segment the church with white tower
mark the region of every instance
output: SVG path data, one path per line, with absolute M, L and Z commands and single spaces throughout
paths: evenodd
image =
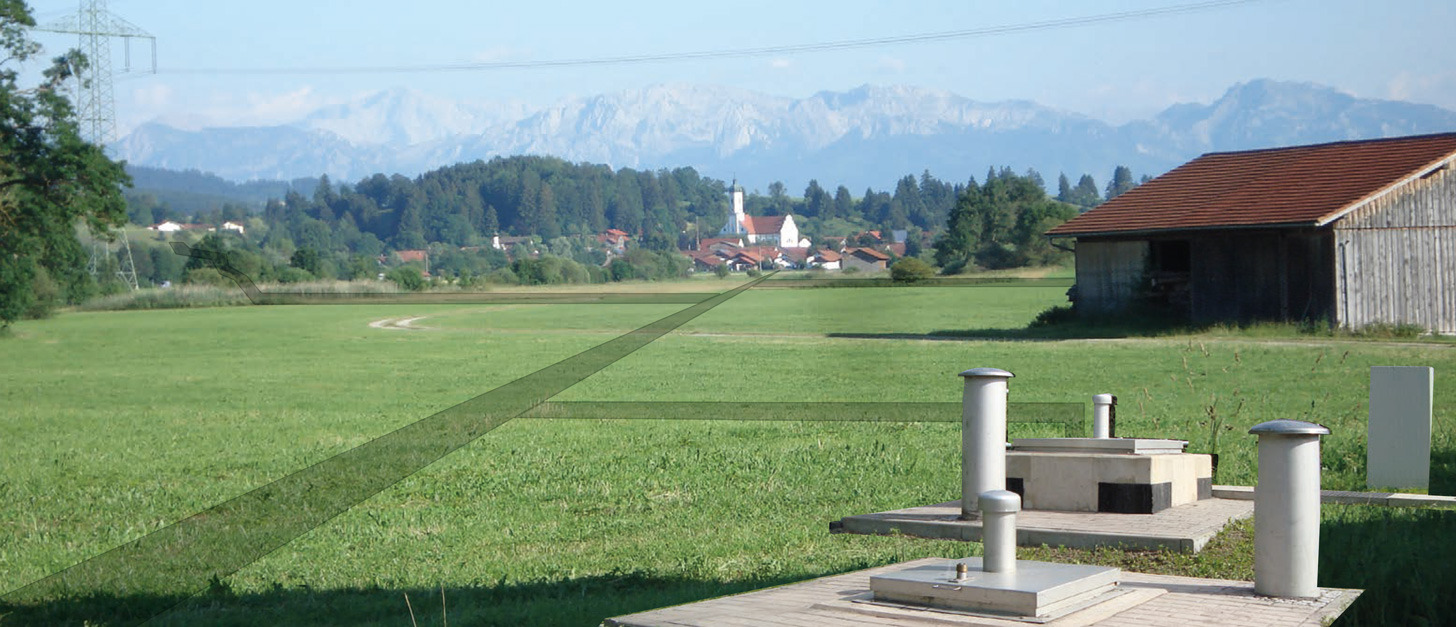
M 748 245 L 769 245 L 784 248 L 807 248 L 811 243 L 806 239 L 801 239 L 799 231 L 791 215 L 768 217 L 746 215 L 744 207 L 745 191 L 735 180 L 729 190 L 732 214 L 719 235 L 726 237 L 733 236 L 742 237 Z

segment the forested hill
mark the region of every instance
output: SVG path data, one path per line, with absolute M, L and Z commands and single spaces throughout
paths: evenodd
M 178 171 L 127 164 L 126 171 L 132 178 L 133 186 L 128 195 L 136 197 L 149 196 L 154 203 L 167 205 L 175 210 L 190 213 L 221 209 L 223 205 L 234 204 L 252 207 L 261 207 L 270 199 L 282 198 L 290 190 L 309 195 L 318 184 L 318 178 L 314 177 L 296 179 L 292 181 L 270 180 L 257 180 L 244 183 L 236 183 L 212 174 L 194 170 Z
M 693 168 L 645 171 L 571 162 L 549 157 L 519 156 L 445 167 L 414 178 L 377 174 L 350 185 L 336 185 L 324 176 L 309 195 L 292 188 L 264 206 L 262 219 L 279 248 L 303 247 L 374 254 L 383 249 L 418 249 L 435 242 L 462 247 L 480 245 L 494 235 L 535 235 L 546 241 L 559 237 L 593 235 L 614 228 L 642 238 L 657 238 L 660 249 L 687 247 L 693 238 L 714 236 L 728 219 L 728 182 L 700 176 Z M 935 231 L 943 227 L 958 198 L 975 180 L 952 184 L 927 172 L 901 177 L 893 190 L 868 189 L 856 194 L 843 185 L 830 189 L 813 180 L 800 194 L 774 182 L 765 193 L 749 194 L 746 207 L 751 215 L 795 215 L 805 236 L 845 235 L 867 229 Z M 137 222 L 173 217 L 186 221 L 213 223 L 247 216 L 240 206 L 178 215 L 157 207 L 133 206 L 133 219 Z M 1038 186 L 1045 186 L 1039 174 L 1028 173 Z

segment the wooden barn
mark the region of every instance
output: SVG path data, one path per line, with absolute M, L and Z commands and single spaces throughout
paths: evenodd
M 1138 304 L 1165 307 L 1196 322 L 1272 320 L 1326 320 L 1337 326 L 1359 328 L 1376 323 L 1410 323 L 1438 333 L 1456 333 L 1456 151 L 1456 133 L 1442 134 L 1204 155 L 1046 233 L 1053 239 L 1075 239 L 1076 267 L 1075 309 L 1088 313 L 1114 313 Z

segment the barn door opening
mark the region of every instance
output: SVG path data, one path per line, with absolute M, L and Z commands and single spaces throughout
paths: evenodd
M 1191 307 L 1190 285 L 1192 264 L 1191 259 L 1191 246 L 1189 240 L 1161 240 L 1150 242 L 1149 255 L 1149 295 L 1154 304 L 1165 307 L 1171 312 L 1187 316 Z

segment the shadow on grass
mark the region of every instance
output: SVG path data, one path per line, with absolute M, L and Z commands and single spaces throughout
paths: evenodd
M 320 590 L 307 587 L 277 588 L 261 593 L 234 594 L 225 583 L 215 582 L 207 592 L 191 597 L 123 596 L 96 596 L 23 606 L 0 605 L 0 624 L 22 626 L 78 626 L 113 627 L 138 624 L 168 608 L 176 608 L 145 623 L 150 626 L 212 625 L 216 626 L 303 625 L 393 626 L 411 624 L 411 606 L 416 625 L 427 627 L 449 624 L 514 626 L 519 625 L 597 625 L 607 618 L 837 574 L 828 572 L 745 581 L 723 582 L 655 576 L 638 572 L 615 572 L 604 575 L 566 578 L 554 581 L 444 587 L 444 616 L 440 588 L 385 588 Z
M 1431 450 L 1430 478 L 1428 492 L 1432 495 L 1456 496 L 1456 450 Z
M 1385 625 L 1417 626 L 1449 624 L 1456 611 L 1456 559 L 1456 510 L 1435 510 L 1358 506 L 1343 506 L 1326 515 L 1321 528 L 1320 585 L 1324 587 L 1362 588 L 1366 591 L 1336 624 L 1342 627 Z
M 1043 342 L 1080 339 L 1106 339 L 1167 337 L 1208 332 L 1212 327 L 1196 327 L 1186 323 L 1166 322 L 1096 322 L 1076 321 L 1041 325 L 1035 324 L 1022 328 L 988 328 L 936 330 L 921 334 L 891 333 L 831 333 L 826 335 L 833 338 L 860 339 L 970 341 L 1010 341 Z
M 1255 321 L 1197 324 L 1176 316 L 1136 311 L 1120 315 L 1085 316 L 1065 307 L 1054 307 L 1043 312 L 1024 328 L 981 328 L 936 330 L 922 334 L 890 333 L 830 333 L 827 337 L 855 339 L 1001 341 L 1050 341 L 1088 339 L 1158 338 L 1190 336 L 1232 337 L 1250 339 L 1327 339 L 1411 342 L 1449 344 L 1456 340 L 1443 336 L 1422 336 L 1420 328 L 1407 325 L 1374 325 L 1353 331 L 1331 328 L 1326 321 Z

